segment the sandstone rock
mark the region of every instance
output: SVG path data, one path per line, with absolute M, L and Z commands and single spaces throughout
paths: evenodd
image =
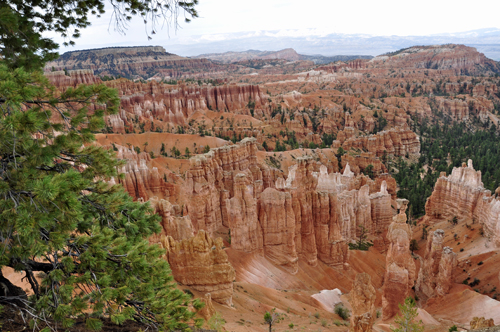
M 467 166 L 454 168 L 451 175 L 447 177 L 443 175 L 437 180 L 433 193 L 427 200 L 426 205 L 426 221 L 431 222 L 438 219 L 451 219 L 456 216 L 462 219 L 467 219 L 472 220 L 475 206 L 477 205 L 479 199 L 488 193 L 485 189 L 481 180 L 481 172 L 474 170 L 470 159 Z
M 126 160 L 128 162 L 123 167 L 119 169 L 119 173 L 123 173 L 125 175 L 123 179 L 118 179 L 119 183 L 123 185 L 129 194 L 131 196 L 135 199 L 142 199 L 146 202 L 153 195 L 161 197 L 165 197 L 167 190 L 167 185 L 156 167 L 148 167 L 148 163 L 152 160 L 149 154 L 144 152 L 137 154 L 135 151 L 116 144 L 114 146 L 117 150 L 117 158 Z
M 161 224 L 163 229 L 161 234 L 165 236 L 171 236 L 174 240 L 179 241 L 184 239 L 188 239 L 194 236 L 193 227 L 189 216 L 176 216 L 174 206 L 167 200 L 163 199 L 159 199 L 156 197 L 152 197 L 149 201 L 152 207 L 154 208 L 156 213 L 162 217 L 162 221 Z M 158 242 L 157 240 L 152 242 Z
M 375 309 L 376 291 L 371 282 L 371 277 L 366 273 L 360 273 L 356 275 L 353 287 L 350 293 L 350 303 L 352 307 L 352 314 L 351 314 L 349 331 L 356 332 L 368 332 L 372 331 L 372 326 L 374 322 L 376 315 Z
M 349 130 L 347 128 L 338 134 L 337 139 L 342 143 L 342 147 L 346 150 L 353 148 L 364 150 L 373 153 L 376 157 L 391 156 L 411 156 L 409 157 L 419 156 L 420 152 L 420 143 L 419 138 L 414 132 L 410 130 L 408 126 L 404 124 L 404 126 L 380 132 L 374 135 L 355 137 L 353 130 L 350 130 L 351 133 L 344 133 Z
M 223 243 L 222 239 L 218 238 L 214 240 L 203 230 L 199 230 L 195 236 L 189 239 L 180 241 L 175 241 L 171 236 L 163 237 L 161 243 L 163 247 L 167 252 L 167 258 L 171 268 L 175 280 L 182 284 L 187 285 L 198 291 L 206 293 L 210 293 L 213 300 L 219 303 L 228 305 L 232 305 L 233 283 L 235 276 L 235 271 L 229 262 L 226 252 L 222 249 Z
M 416 269 L 414 261 L 410 253 L 409 247 L 412 236 L 410 225 L 406 224 L 406 216 L 404 213 L 406 205 L 404 201 L 400 201 L 400 214 L 394 217 L 393 221 L 390 225 L 387 234 L 387 238 L 390 243 L 386 259 L 386 271 L 384 280 L 382 301 L 383 311 L 383 319 L 386 320 L 395 316 L 399 312 L 398 304 L 403 303 L 415 281 L 415 271 Z
M 227 203 L 228 217 L 228 223 L 231 230 L 231 247 L 237 250 L 241 250 L 247 252 L 262 251 L 263 247 L 263 228 L 259 222 L 257 211 L 257 203 L 253 195 L 253 187 L 245 173 L 237 173 L 233 179 L 234 195 Z
M 68 71 L 68 75 L 66 75 L 66 72 L 62 70 L 46 72 L 45 75 L 53 85 L 59 88 L 75 87 L 81 84 L 86 84 L 88 85 L 93 84 L 102 83 L 101 79 L 94 75 L 94 70 L 87 70 L 72 70 Z
M 207 322 L 216 312 L 216 311 L 213 305 L 210 293 L 206 293 L 204 297 L 204 298 L 199 299 L 205 304 L 204 306 L 199 312 L 199 313 Z
M 258 85 L 185 86 L 187 85 L 180 85 L 173 89 L 168 85 L 158 83 L 154 81 L 146 83 L 136 83 L 126 80 L 116 80 L 105 82 L 109 87 L 116 88 L 120 94 L 120 102 L 121 110 L 119 114 L 107 118 L 108 124 L 112 127 L 114 132 L 122 132 L 122 127 L 132 130 L 134 122 L 145 123 L 148 129 L 152 124 L 166 131 L 176 129 L 178 125 L 183 126 L 188 125 L 188 118 L 198 111 L 203 113 L 212 110 L 226 111 L 245 114 L 249 112 L 246 106 L 249 100 L 253 101 L 258 109 L 268 102 Z M 231 138 L 233 134 L 247 134 L 252 137 L 254 132 L 244 131 L 237 126 L 238 132 L 218 132 Z
M 198 155 L 190 158 L 191 166 L 186 173 L 186 181 L 185 190 L 188 199 L 187 203 L 189 214 L 195 229 L 202 229 L 212 234 L 223 225 L 229 227 L 229 221 L 222 218 L 228 217 L 240 226 L 247 220 L 252 219 L 256 221 L 256 214 L 255 207 L 256 202 L 249 198 L 258 194 L 254 185 L 258 180 L 263 180 L 263 170 L 257 165 L 256 154 L 257 148 L 255 138 L 246 138 L 237 144 L 214 149 L 203 155 Z M 251 213 L 248 217 L 236 211 L 230 216 L 228 209 L 231 205 L 235 207 L 248 203 L 250 208 L 244 213 Z M 255 239 L 250 247 L 246 244 L 241 244 L 241 248 L 248 250 L 261 248 L 260 241 Z M 251 227 L 255 230 L 259 225 L 254 222 Z M 230 203 L 229 202 L 237 193 L 238 197 Z M 237 238 L 235 245 L 239 246 Z
M 426 206 L 426 214 L 423 220 L 427 223 L 433 223 L 441 219 L 450 220 L 457 216 L 460 220 L 473 221 L 471 222 L 479 221 L 484 230 L 484 235 L 496 245 L 500 247 L 500 203 L 499 199 L 492 196 L 490 191 L 485 189 L 481 179 L 481 172 L 474 170 L 471 159 L 468 164 L 453 169 L 452 174 L 447 177 L 443 173 L 436 183 L 432 195 L 427 199 Z
M 473 317 L 473 318 L 470 323 L 470 329 L 473 330 L 484 328 L 492 327 L 495 326 L 494 321 L 493 319 L 487 319 L 483 317 Z
M 379 67 L 400 68 L 428 68 L 444 70 L 452 70 L 455 74 L 468 73 L 481 73 L 484 67 L 488 65 L 496 66 L 492 61 L 484 56 L 484 54 L 477 52 L 475 48 L 462 45 L 446 44 L 448 45 L 415 46 L 405 50 L 405 51 L 392 56 L 380 56 L 376 57 L 370 61 L 371 65 Z
M 292 204 L 292 196 L 287 192 L 280 192 L 272 188 L 268 188 L 261 194 L 259 206 L 259 220 L 262 227 L 263 241 L 265 257 L 275 264 L 284 266 L 292 273 L 296 273 L 298 269 L 298 259 L 295 242 L 295 232 L 296 222 Z
M 164 48 L 159 46 L 144 46 L 140 47 L 128 47 L 122 48 L 118 47 L 95 49 L 67 52 L 61 55 L 57 60 L 46 63 L 46 70 L 53 68 L 57 70 L 82 68 L 96 71 L 96 74 L 112 76 L 133 77 L 137 75 L 145 79 L 150 77 L 149 72 L 153 71 L 157 73 L 160 72 L 162 76 L 176 77 L 181 76 L 184 71 L 188 72 L 206 70 L 212 71 L 221 70 L 220 66 L 206 59 L 194 59 L 182 57 L 166 52 Z
M 375 247 L 380 251 L 384 252 L 389 244 L 387 237 L 387 231 L 394 215 L 391 206 L 391 195 L 388 193 L 386 181 L 382 181 L 379 192 L 370 195 L 371 211 L 371 215 L 373 226 L 370 232 L 377 237 L 374 243 Z
M 452 286 L 454 278 L 454 272 L 457 266 L 457 254 L 453 252 L 452 248 L 444 246 L 439 267 L 439 273 L 437 279 L 436 291 L 439 296 L 443 296 L 446 295 Z
M 425 254 L 422 261 L 418 276 L 418 279 L 415 288 L 416 293 L 422 303 L 426 303 L 429 298 L 435 296 L 435 291 L 437 284 L 437 279 L 443 250 L 444 230 L 439 229 L 434 231 L 433 235 L 428 237 Z

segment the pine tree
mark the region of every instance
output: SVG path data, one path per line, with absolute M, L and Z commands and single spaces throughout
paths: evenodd
M 162 258 L 164 250 L 148 243 L 147 237 L 160 231 L 159 218 L 147 204 L 134 202 L 120 185 L 110 185 L 105 181 L 117 175 L 117 168 L 123 163 L 115 158 L 115 152 L 89 144 L 94 140 L 94 133 L 103 128 L 105 114 L 116 113 L 119 103 L 117 92 L 103 85 L 81 86 L 68 89 L 57 96 L 41 72 L 27 72 L 22 69 L 9 70 L 3 63 L 0 67 L 0 193 L 0 267 L 8 266 L 25 274 L 34 295 L 28 298 L 0 273 L 0 281 L 9 289 L 2 301 L 29 312 L 35 327 L 40 327 L 41 320 L 50 319 L 51 324 L 66 328 L 75 323 L 74 317 L 89 311 L 86 322 L 88 328 L 96 329 L 101 326 L 101 318 L 106 315 L 116 324 L 122 324 L 125 320 L 134 319 L 155 328 L 184 328 L 194 315 L 188 310 L 189 296 L 175 287 L 168 263 Z M 90 106 L 95 105 L 96 109 L 90 113 Z
M 58 45 L 50 39 L 42 37 L 42 32 L 53 31 L 71 39 L 80 37 L 80 29 L 89 25 L 89 16 L 104 13 L 104 0 L 91 0 L 77 3 L 73 0 L 23 1 L 8 0 L 0 3 L 0 151 L 0 281 L 3 291 L 0 301 L 28 313 L 29 329 L 47 331 L 72 327 L 76 319 L 85 319 L 87 328 L 95 330 L 101 328 L 103 316 L 118 324 L 132 319 L 143 323 L 154 329 L 177 330 L 186 328 L 188 323 L 201 323 L 193 319 L 194 313 L 189 310 L 190 296 L 176 288 L 163 249 L 146 241 L 149 236 L 160 231 L 159 220 L 149 205 L 136 202 L 118 185 L 110 185 L 107 181 L 118 175 L 116 170 L 124 164 L 115 158 L 115 152 L 92 145 L 94 134 L 105 128 L 104 116 L 118 112 L 119 100 L 117 91 L 104 85 L 80 86 L 57 92 L 40 72 L 45 62 L 55 58 Z M 113 7 L 115 18 L 124 23 L 134 15 L 140 15 L 152 25 L 160 18 L 172 18 L 175 25 L 179 9 L 184 9 L 188 16 L 195 17 L 197 0 L 178 2 L 167 0 L 139 2 L 132 0 L 123 0 Z M 1 269 L 6 266 L 24 274 L 33 294 L 29 297 L 2 274 Z M 193 307 L 200 308 L 200 302 L 193 301 Z
M 399 308 L 401 312 L 401 315 L 398 315 L 395 320 L 395 323 L 399 324 L 399 328 L 391 328 L 391 332 L 423 332 L 424 328 L 422 321 L 414 322 L 414 320 L 418 314 L 414 298 L 408 297 L 403 304 L 399 304 Z

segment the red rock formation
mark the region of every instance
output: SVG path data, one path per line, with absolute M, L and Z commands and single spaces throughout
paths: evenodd
M 171 268 L 175 280 L 182 284 L 189 286 L 200 292 L 210 293 L 213 300 L 219 303 L 228 305 L 232 305 L 233 281 L 235 277 L 235 271 L 229 262 L 226 252 L 222 249 L 223 243 L 222 239 L 218 238 L 214 240 L 201 229 L 195 236 L 187 240 L 176 241 L 170 236 L 162 238 L 161 243 L 163 247 L 167 252 L 167 258 Z
M 481 180 L 481 172 L 474 170 L 471 159 L 467 165 L 453 169 L 451 174 L 447 178 L 443 172 L 435 185 L 432 195 L 427 199 L 426 206 L 426 214 L 424 219 L 426 223 L 433 223 L 441 219 L 450 220 L 456 217 L 460 220 L 473 221 L 478 221 L 483 227 L 485 236 L 496 245 L 500 246 L 500 200 L 491 196 L 491 192 L 485 189 Z
M 446 70 L 452 70 L 457 74 L 478 74 L 482 73 L 492 66 L 497 68 L 497 64 L 480 53 L 474 48 L 462 45 L 446 44 L 448 45 L 416 46 L 402 50 L 394 55 L 385 55 L 377 56 L 369 62 L 379 68 L 385 67 L 390 68 L 422 68 Z
M 298 269 L 298 256 L 296 251 L 295 238 L 295 233 L 296 222 L 294 212 L 292 206 L 292 198 L 289 192 L 281 192 L 271 188 L 267 188 L 261 193 L 259 204 L 259 221 L 262 227 L 263 241 L 265 257 L 275 264 L 286 267 L 292 273 L 296 273 Z
M 199 313 L 204 319 L 208 321 L 216 312 L 212 302 L 211 295 L 210 293 L 206 293 L 204 297 L 204 298 L 199 299 L 204 303 L 204 307 L 199 311 Z
M 416 266 L 411 256 L 409 248 L 412 232 L 410 226 L 406 222 L 406 216 L 405 212 L 408 201 L 404 200 L 401 205 L 400 213 L 394 217 L 394 221 L 390 225 L 387 233 L 387 237 L 390 243 L 386 259 L 386 271 L 384 279 L 382 303 L 383 311 L 383 319 L 387 320 L 395 316 L 399 312 L 398 304 L 403 303 L 414 283 Z
M 470 323 L 470 329 L 472 330 L 476 330 L 491 327 L 495 326 L 494 321 L 493 319 L 487 319 L 483 317 L 473 317 L 473 318 Z
M 114 146 L 117 150 L 117 158 L 127 160 L 127 164 L 120 169 L 119 172 L 125 175 L 123 179 L 119 178 L 119 183 L 123 185 L 130 195 L 136 200 L 140 198 L 146 201 L 152 196 L 164 197 L 168 195 L 167 185 L 159 173 L 157 167 L 148 167 L 148 163 L 152 160 L 149 154 L 145 152 L 138 154 L 134 151 L 115 144 Z M 113 178 L 112 183 L 116 182 Z
M 266 228 L 262 228 L 258 218 L 257 202 L 253 195 L 254 188 L 246 173 L 237 173 L 233 179 L 234 196 L 226 202 L 229 228 L 231 229 L 231 248 L 248 252 L 261 251 L 263 248 L 263 230 L 266 231 Z M 269 234 L 264 232 L 264 241 Z
M 443 247 L 444 231 L 439 229 L 434 232 L 433 236 L 428 238 L 425 255 L 423 259 L 417 282 L 415 286 L 415 290 L 420 300 L 424 303 L 430 298 L 436 296 L 444 296 L 450 288 L 453 281 L 453 272 L 457 265 L 457 259 L 451 248 L 447 247 Z
M 70 87 L 75 87 L 81 84 L 90 84 L 103 83 L 99 77 L 95 76 L 93 70 L 84 69 L 82 70 L 72 70 L 68 71 L 68 76 L 63 70 L 57 71 L 45 72 L 45 75 L 53 85 L 59 88 Z
M 353 287 L 350 293 L 350 304 L 352 308 L 352 314 L 350 320 L 349 332 L 371 332 L 376 315 L 375 309 L 376 291 L 372 284 L 370 275 L 366 273 L 360 273 L 356 275 Z
M 349 154 L 345 154 L 341 157 L 341 161 L 342 169 L 347 163 L 350 165 L 351 169 L 355 174 L 359 174 L 362 172 L 364 172 L 369 165 L 372 165 L 372 172 L 375 176 L 379 175 L 383 173 L 387 173 L 387 169 L 384 164 L 380 160 L 380 159 L 375 157 L 374 153 L 367 152 L 362 152 L 361 154 L 353 156 Z
M 457 265 L 457 254 L 453 252 L 452 248 L 448 247 L 444 247 L 442 253 L 441 260 L 439 266 L 439 272 L 437 278 L 436 293 L 441 297 L 447 294 L 452 286 L 454 278 L 454 272 Z
M 474 170 L 470 159 L 467 166 L 458 167 L 453 169 L 451 175 L 447 177 L 442 172 L 440 177 L 437 181 L 432 194 L 427 200 L 426 205 L 426 212 L 425 221 L 430 222 L 440 219 L 447 219 L 451 220 L 455 216 L 461 219 L 467 219 L 472 220 L 474 211 L 480 197 L 487 195 L 486 191 L 481 180 L 481 172 Z
M 379 251 L 383 252 L 387 249 L 389 242 L 387 239 L 387 231 L 393 219 L 393 210 L 391 207 L 391 196 L 387 189 L 387 184 L 384 179 L 381 184 L 379 193 L 370 194 L 371 210 L 371 215 L 373 226 L 370 231 L 371 234 L 375 235 L 374 245 Z
M 223 67 L 206 59 L 194 59 L 182 57 L 166 52 L 164 48 L 159 46 L 144 46 L 142 47 L 128 47 L 122 48 L 118 47 L 86 50 L 80 51 L 67 52 L 60 56 L 59 59 L 47 63 L 46 70 L 80 69 L 89 69 L 94 71 L 100 75 L 131 77 L 140 76 L 141 78 L 146 79 L 160 72 L 163 77 L 179 77 L 188 74 L 195 74 L 201 71 L 207 71 L 211 72 L 223 70 Z
M 235 113 L 241 112 L 245 114 L 250 113 L 246 106 L 250 100 L 254 102 L 257 109 L 261 108 L 267 101 L 257 85 L 250 85 L 191 86 L 180 85 L 174 86 L 151 81 L 147 83 L 133 82 L 123 79 L 106 82 L 108 86 L 119 89 L 122 109 L 118 115 L 123 124 L 117 120 L 117 116 L 109 117 L 108 123 L 116 133 L 122 131 L 122 127 L 132 130 L 134 121 L 146 122 L 148 129 L 151 123 L 165 130 L 176 129 L 178 125 L 187 125 L 187 119 L 197 111 L 205 112 L 209 110 L 229 111 Z
M 346 128 L 344 131 L 338 133 L 337 138 L 341 143 L 344 150 L 355 148 L 373 153 L 378 157 L 382 157 L 385 153 L 388 156 L 418 156 L 420 153 L 420 144 L 419 137 L 406 126 L 404 126 L 380 132 L 374 135 L 356 137 L 353 129 Z
M 192 224 L 189 216 L 177 216 L 176 210 L 180 208 L 171 204 L 168 200 L 152 197 L 149 201 L 152 207 L 155 209 L 155 213 L 162 217 L 162 230 L 161 235 L 153 237 L 152 242 L 157 242 L 161 236 L 171 236 L 174 240 L 179 241 L 193 237 L 194 233 Z
M 476 207 L 474 211 L 474 218 L 481 223 L 483 228 L 484 236 L 491 240 L 496 247 L 500 247 L 500 198 L 498 197 L 495 198 L 486 194 L 479 199 Z
M 207 154 L 191 157 L 191 168 L 186 174 L 186 192 L 188 199 L 187 204 L 193 225 L 198 230 L 202 229 L 212 234 L 223 225 L 229 227 L 229 220 L 224 219 L 228 214 L 228 204 L 226 200 L 233 198 L 236 191 L 243 198 L 249 199 L 248 193 L 242 194 L 245 189 L 240 185 L 247 180 L 252 187 L 250 195 L 255 196 L 264 189 L 263 175 L 266 171 L 266 166 L 257 166 L 256 154 L 257 148 L 255 139 L 247 138 L 236 144 L 213 149 Z M 232 220 L 239 225 L 246 220 L 247 216 L 239 216 L 234 213 Z M 248 179 L 235 182 L 235 176 L 241 177 L 240 173 Z M 244 204 L 239 198 L 233 201 L 232 205 Z M 256 249 L 261 247 L 258 240 L 252 246 Z M 250 250 L 248 246 L 241 244 L 241 249 Z M 239 246 L 237 238 L 235 245 Z

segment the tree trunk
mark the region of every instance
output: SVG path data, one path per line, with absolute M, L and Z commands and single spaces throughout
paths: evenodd
M 11 283 L 8 279 L 3 276 L 3 273 L 0 268 L 0 303 L 10 303 L 14 304 L 18 306 L 25 307 L 23 302 L 27 300 L 27 295 L 25 291 L 21 288 Z

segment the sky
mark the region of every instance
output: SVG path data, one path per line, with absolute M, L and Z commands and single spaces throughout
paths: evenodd
M 426 35 L 461 32 L 485 28 L 500 28 L 500 20 L 497 15 L 500 11 L 500 0 L 494 0 L 418 0 L 414 1 L 376 0 L 341 1 L 329 0 L 304 1 L 292 0 L 253 0 L 249 1 L 227 0 L 200 0 L 197 8 L 200 17 L 195 19 L 190 23 L 183 23 L 182 13 L 179 21 L 180 27 L 176 29 L 165 27 L 154 35 L 152 40 L 148 40 L 144 25 L 140 17 L 134 17 L 125 35 L 114 31 L 109 11 L 99 19 L 93 17 L 92 26 L 82 30 L 82 37 L 76 40 L 76 47 L 61 47 L 60 52 L 83 49 L 116 46 L 162 45 L 167 49 L 169 45 L 195 43 L 201 40 L 222 40 L 237 32 L 279 31 L 285 35 L 321 35 L 334 33 L 343 34 L 365 34 L 379 36 L 397 36 Z M 48 35 L 60 43 L 64 40 L 53 34 Z

